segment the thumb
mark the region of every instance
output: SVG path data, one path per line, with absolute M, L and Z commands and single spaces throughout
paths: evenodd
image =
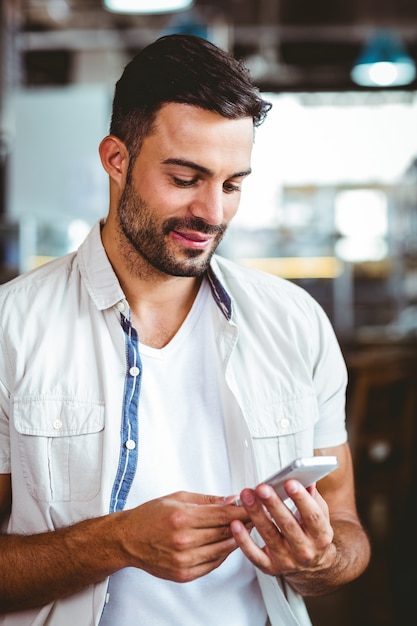
M 222 496 L 217 496 L 208 494 L 204 494 L 182 491 L 171 495 L 179 501 L 186 503 L 202 505 L 215 504 L 220 504 L 222 505 L 227 504 L 226 500 L 229 500 Z

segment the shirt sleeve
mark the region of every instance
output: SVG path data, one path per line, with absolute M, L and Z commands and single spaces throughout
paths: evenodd
M 346 416 L 345 410 L 346 406 L 347 370 L 340 347 L 329 319 L 320 306 L 316 302 L 315 306 L 319 331 L 315 333 L 316 341 L 313 345 L 314 354 L 313 361 L 313 376 L 319 408 L 319 419 L 315 427 L 314 444 L 315 449 L 331 447 L 343 444 L 347 441 Z
M 5 350 L 2 342 L 1 341 L 0 364 L 0 474 L 7 474 L 11 472 L 10 448 L 9 427 L 9 418 L 8 414 L 10 402 L 9 393 L 5 385 L 6 373 L 6 365 Z

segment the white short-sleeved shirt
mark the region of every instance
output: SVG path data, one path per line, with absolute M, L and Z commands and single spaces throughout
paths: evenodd
M 98 223 L 78 251 L 0 286 L 0 473 L 12 473 L 13 506 L 6 532 L 36 533 L 123 508 L 136 471 L 137 449 L 132 443 L 138 435 L 135 413 L 140 396 L 140 346 L 128 321 L 130 308 L 105 253 Z M 234 493 L 255 484 L 298 456 L 312 454 L 314 449 L 340 445 L 346 441 L 345 414 L 346 369 L 334 334 L 324 311 L 306 292 L 287 281 L 239 266 L 220 257 L 214 257 L 207 276 L 211 289 L 210 317 L 216 340 L 216 358 L 221 377 L 219 385 L 225 420 L 225 434 Z M 107 586 L 106 581 L 45 607 L 0 617 L 0 625 L 25 626 L 29 623 L 71 625 L 75 621 L 87 625 L 98 625 L 105 601 Z M 288 588 L 285 594 L 277 580 L 257 573 L 271 624 L 292 626 L 309 624 L 302 600 Z

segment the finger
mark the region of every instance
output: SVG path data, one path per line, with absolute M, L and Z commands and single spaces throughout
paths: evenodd
M 198 558 L 195 559 L 197 564 L 212 563 L 220 560 L 224 560 L 230 554 L 238 548 L 235 538 L 231 535 L 228 539 L 222 541 L 215 544 L 206 545 L 199 548 L 197 552 Z
M 276 500 L 270 493 L 270 488 L 266 486 L 261 486 L 258 493 L 267 509 L 274 518 L 280 529 L 285 545 L 297 560 L 304 563 L 310 559 L 313 559 L 333 541 L 333 530 L 328 519 L 324 514 L 318 503 L 298 481 L 290 480 L 286 487 L 287 492 L 297 507 L 295 515 L 288 508 L 285 514 L 275 508 Z M 267 543 L 273 540 L 262 534 Z M 274 548 L 276 544 L 269 543 Z
M 160 518 L 166 519 L 166 526 L 171 529 L 172 540 L 174 549 L 182 551 L 193 549 L 201 546 L 219 543 L 232 538 L 230 524 L 233 519 L 240 519 L 246 524 L 250 525 L 245 509 L 230 505 L 226 507 L 217 505 L 209 505 L 179 504 L 177 500 L 167 498 L 160 501 L 160 505 L 165 509 L 160 514 Z
M 240 506 L 240 501 L 237 495 L 230 495 L 232 496 L 225 497 L 223 503 L 225 504 L 223 505 L 232 504 L 238 506 Z
M 237 544 L 234 538 L 232 538 L 217 544 L 206 546 L 202 546 L 195 550 L 185 552 L 176 554 L 173 560 L 172 570 L 169 574 L 169 578 L 178 582 L 187 582 L 203 576 L 212 571 L 221 565 L 231 553 L 237 549 Z
M 329 517 L 328 506 L 315 487 L 306 489 L 297 481 L 289 481 L 287 491 L 297 508 L 297 517 L 304 533 L 316 540 L 323 540 L 326 544 L 329 539 L 332 540 L 333 534 Z
M 231 524 L 232 533 L 239 546 L 253 564 L 267 574 L 278 575 L 294 571 L 297 567 L 298 557 L 298 552 L 303 555 L 307 545 L 309 549 L 311 541 L 306 538 L 294 515 L 282 501 L 271 487 L 261 484 L 252 494 L 243 492 L 241 495 L 242 501 L 247 507 L 258 533 L 266 544 L 262 548 L 257 545 L 248 534 L 243 531 L 242 525 L 237 522 Z
M 242 502 L 256 528 L 266 543 L 276 540 L 277 528 L 281 529 L 281 525 L 290 524 L 294 517 L 287 507 L 278 496 L 272 487 L 266 485 L 262 485 L 253 490 L 243 490 L 241 496 Z
M 181 491 L 170 495 L 167 499 L 183 502 L 193 506 L 188 510 L 195 518 L 196 523 L 195 527 L 208 527 L 229 525 L 233 519 L 239 519 L 247 523 L 251 522 L 243 506 L 235 506 L 236 498 L 233 496 L 229 498 Z
M 229 524 L 213 528 L 206 528 L 194 529 L 193 532 L 188 535 L 189 539 L 184 547 L 188 549 L 204 546 L 210 546 L 213 544 L 220 544 L 233 538 L 233 535 Z
M 260 485 L 256 490 L 256 494 L 259 498 L 262 505 L 279 531 L 279 545 L 277 535 L 272 525 L 257 525 L 257 529 L 267 545 L 273 549 L 279 548 L 284 544 L 286 551 L 296 551 L 302 548 L 306 540 L 306 536 L 297 513 L 290 510 L 288 506 L 279 498 L 274 489 L 267 485 Z
M 217 496 L 209 494 L 203 494 L 184 491 L 172 493 L 170 497 L 182 502 L 186 502 L 192 504 L 205 505 L 216 504 L 220 505 L 225 503 L 225 499 L 224 496 Z
M 272 565 L 272 560 L 266 561 L 264 554 L 269 558 L 273 552 L 275 561 L 281 561 L 287 563 L 291 550 L 286 537 L 286 533 L 282 533 L 281 524 L 289 529 L 289 533 L 291 536 L 291 524 L 298 525 L 293 515 L 271 487 L 264 485 L 265 490 L 260 489 L 259 493 L 263 494 L 264 498 L 258 497 L 258 489 L 251 491 L 244 490 L 241 495 L 242 500 L 246 507 L 254 525 L 258 533 L 265 543 L 262 556 L 252 547 L 248 555 L 252 560 L 257 552 L 262 562 L 254 564 L 263 568 L 268 561 L 270 566 Z M 245 542 L 245 549 L 249 549 L 248 537 Z M 269 497 L 273 500 L 275 507 L 270 506 Z M 233 525 L 232 529 L 239 529 L 239 526 Z M 279 523 L 276 521 L 279 517 Z
M 254 542 L 246 528 L 240 521 L 236 520 L 231 523 L 231 529 L 236 543 L 248 559 L 257 567 L 265 573 L 269 573 L 271 566 L 271 561 L 269 557 L 262 548 L 261 548 Z

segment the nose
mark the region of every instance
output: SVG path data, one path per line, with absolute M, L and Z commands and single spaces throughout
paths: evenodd
M 194 198 L 190 208 L 193 216 L 201 218 L 207 223 L 213 225 L 218 225 L 223 223 L 224 219 L 224 197 L 223 186 L 212 184 L 211 185 L 203 185 Z

